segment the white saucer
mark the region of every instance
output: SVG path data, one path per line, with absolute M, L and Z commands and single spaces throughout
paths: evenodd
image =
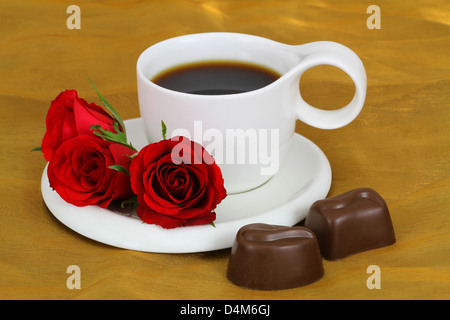
M 66 226 L 80 234 L 89 238 L 112 246 L 139 251 L 165 253 L 182 253 L 218 250 L 231 247 L 237 232 L 244 225 L 255 222 L 290 226 L 295 225 L 306 217 L 309 208 L 314 201 L 325 198 L 331 186 L 331 167 L 325 155 L 315 144 L 300 135 L 295 134 L 286 162 L 280 164 L 280 172 L 261 187 L 244 193 L 227 196 L 217 208 L 215 226 L 207 225 L 165 229 L 159 226 L 145 224 L 132 212 L 127 213 L 105 209 L 96 206 L 78 207 L 67 203 L 54 191 L 49 186 L 46 167 L 43 173 L 41 184 L 43 198 L 51 213 Z M 138 118 L 125 121 L 128 137 L 138 150 L 147 144 L 142 120 Z

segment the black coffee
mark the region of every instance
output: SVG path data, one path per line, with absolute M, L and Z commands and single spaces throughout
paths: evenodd
M 240 62 L 228 61 L 205 61 L 203 62 L 195 63 L 178 66 L 165 71 L 159 74 L 150 80 L 162 87 L 176 91 L 187 93 L 203 95 L 212 95 L 233 94 L 246 92 L 258 89 L 268 85 L 279 78 L 280 74 L 268 68 L 259 65 Z

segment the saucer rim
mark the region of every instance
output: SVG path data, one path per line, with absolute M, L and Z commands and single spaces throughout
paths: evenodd
M 77 207 L 66 202 L 49 186 L 47 171 L 48 163 L 44 168 L 41 181 L 41 191 L 43 199 L 51 214 L 65 226 L 83 236 L 101 243 L 119 248 L 145 252 L 162 253 L 189 253 L 213 251 L 232 247 L 235 236 L 240 227 L 252 223 L 265 223 L 292 226 L 304 219 L 312 202 L 325 198 L 331 187 L 331 167 L 327 158 L 320 148 L 307 138 L 295 133 L 293 141 L 297 140 L 311 148 L 321 160 L 321 176 L 312 180 L 322 180 L 314 186 L 309 185 L 301 195 L 282 203 L 276 207 L 245 218 L 215 222 L 215 227 L 209 225 L 193 226 L 171 229 L 164 229 L 159 226 L 145 224 L 137 217 L 123 215 L 113 211 L 95 206 Z M 142 118 L 136 118 L 123 121 L 127 126 L 142 125 Z M 148 237 L 139 241 L 130 241 L 135 233 L 144 234 Z M 114 231 L 121 232 L 128 228 L 129 234 L 122 237 L 114 237 Z M 185 243 L 186 235 L 196 234 L 197 241 L 193 241 L 190 236 L 191 243 Z M 79 221 L 83 216 L 87 217 L 90 223 L 84 224 Z M 215 241 L 211 241 L 210 236 L 215 236 Z M 165 238 L 169 238 L 175 240 L 168 242 Z M 306 196 L 310 198 L 302 202 Z M 106 212 L 115 214 L 104 215 Z M 312 186 L 318 190 L 311 190 Z

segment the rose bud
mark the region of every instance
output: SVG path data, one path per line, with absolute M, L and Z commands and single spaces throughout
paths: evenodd
M 130 156 L 137 152 L 127 147 L 113 142 L 100 139 L 94 136 L 88 135 L 82 135 L 73 138 L 62 143 L 60 147 L 54 153 L 47 170 L 50 186 L 67 202 L 77 206 L 97 205 L 105 209 L 112 201 L 129 199 L 133 196 L 130 184 L 129 176 L 125 173 L 109 168 L 109 166 L 118 165 L 129 171 L 131 160 Z
M 103 129 L 115 132 L 113 125 L 114 119 L 103 109 L 94 103 L 88 104 L 84 99 L 79 98 L 76 90 L 66 90 L 58 95 L 52 102 L 46 117 L 46 132 L 43 139 L 41 148 L 45 159 L 49 162 L 52 158 L 54 153 L 63 142 L 79 135 L 94 135 L 90 127 L 93 125 L 100 125 Z
M 165 140 L 145 146 L 133 159 L 130 169 L 130 175 L 132 188 L 138 199 L 137 215 L 145 222 L 151 224 L 156 224 L 168 229 L 178 227 L 213 223 L 216 217 L 214 210 L 219 203 L 227 196 L 221 171 L 213 159 L 202 146 L 185 138 L 176 137 L 169 140 Z

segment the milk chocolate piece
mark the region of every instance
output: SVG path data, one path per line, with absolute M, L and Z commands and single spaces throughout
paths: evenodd
M 304 227 L 289 227 L 257 223 L 244 226 L 237 233 L 232 249 L 227 272 L 228 279 L 235 284 L 242 287 L 261 290 L 275 290 L 292 288 L 307 285 L 320 279 L 324 273 L 323 263 L 316 237 L 310 230 Z
M 305 226 L 313 231 L 317 237 L 322 255 L 326 260 L 337 260 L 356 253 L 393 244 L 396 240 L 388 208 L 384 200 L 378 193 L 371 189 L 367 188 L 360 188 L 336 196 L 317 201 L 312 205 L 305 220 Z

